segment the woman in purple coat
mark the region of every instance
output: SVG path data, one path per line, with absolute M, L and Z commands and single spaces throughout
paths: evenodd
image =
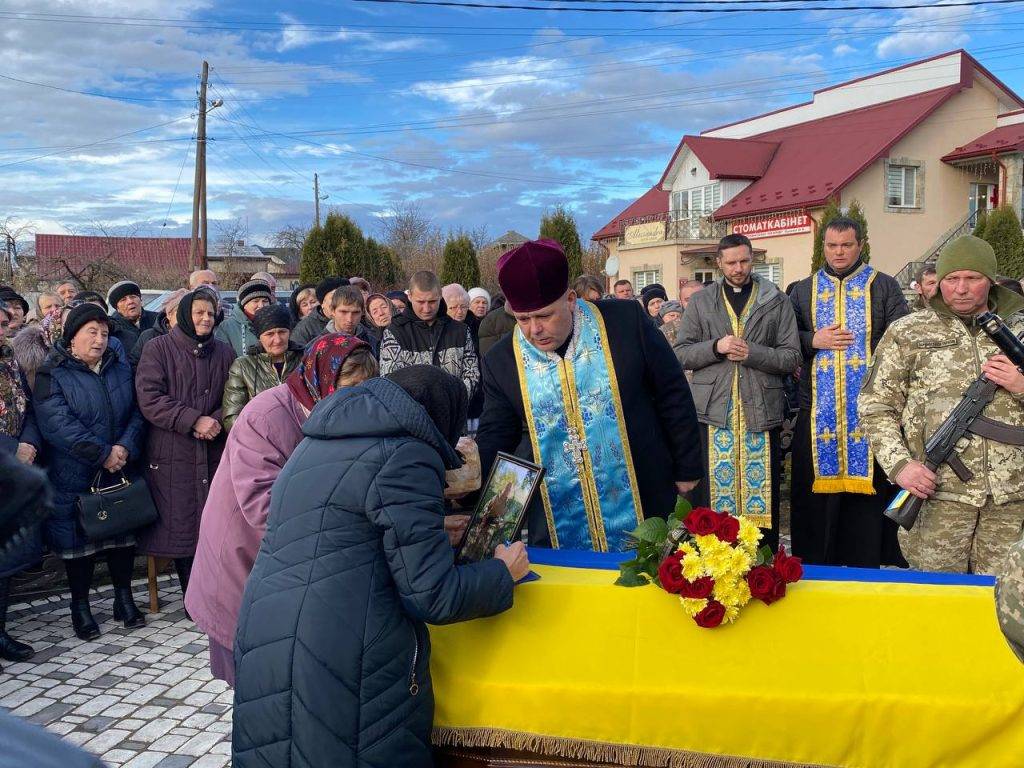
M 177 324 L 170 332 L 145 344 L 136 374 L 136 387 L 139 409 L 150 426 L 146 443 L 147 481 L 159 514 L 158 521 L 139 535 L 139 550 L 148 555 L 173 559 L 184 597 L 198 540 L 200 518 L 224 445 L 221 404 L 229 369 L 235 357 L 231 346 L 214 338 L 214 331 L 217 321 L 217 299 L 208 289 L 200 288 L 182 297 L 177 310 Z
M 336 388 L 354 386 L 377 375 L 377 364 L 369 344 L 353 335 L 329 334 L 320 337 L 306 349 L 300 366 L 281 384 L 257 395 L 242 410 L 229 433 L 223 457 L 204 510 L 191 583 L 184 604 L 198 627 L 209 636 L 211 674 L 234 685 L 233 643 L 243 591 L 264 534 L 273 483 L 303 436 L 300 429 L 317 403 L 332 394 Z

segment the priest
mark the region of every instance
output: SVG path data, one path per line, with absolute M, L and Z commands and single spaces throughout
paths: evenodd
M 673 510 L 677 496 L 691 491 L 702 474 L 700 442 L 694 405 L 682 370 L 666 339 L 646 316 L 640 303 L 611 300 L 584 302 L 570 289 L 568 263 L 561 246 L 551 239 L 526 242 L 498 260 L 498 280 L 518 327 L 497 343 L 483 360 L 485 406 L 477 437 L 485 477 L 500 450 L 544 466 L 547 473 L 526 515 L 530 545 L 579 550 L 623 551 L 629 533 L 647 516 L 665 517 Z

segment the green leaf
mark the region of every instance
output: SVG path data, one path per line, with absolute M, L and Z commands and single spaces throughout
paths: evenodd
M 635 564 L 636 561 L 631 561 L 620 564 L 620 575 L 615 583 L 618 586 L 631 587 L 643 586 L 649 583 L 648 578 L 637 570 Z
M 755 564 L 756 566 L 765 565 L 771 565 L 774 559 L 774 554 L 769 546 L 765 545 L 760 547 L 757 553 Z
M 692 505 L 688 500 L 682 497 L 678 497 L 673 514 L 670 516 L 681 520 L 686 518 L 692 510 Z
M 668 532 L 668 524 L 663 518 L 652 517 L 643 521 L 630 535 L 636 538 L 639 542 L 659 545 L 667 538 Z

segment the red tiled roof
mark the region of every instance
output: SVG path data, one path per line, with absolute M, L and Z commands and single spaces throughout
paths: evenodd
M 683 137 L 664 173 L 659 184 L 663 184 L 676 159 L 684 146 L 690 149 L 708 172 L 711 179 L 757 179 L 764 175 L 779 145 L 775 142 L 769 142 L 746 139 L 731 139 L 688 135 Z
M 805 207 L 819 207 L 879 158 L 885 156 L 891 147 L 960 90 L 959 84 L 759 134 L 749 138 L 761 142 L 776 142 L 778 146 L 764 175 L 714 212 L 717 220 Z
M 948 162 L 980 156 L 990 156 L 998 153 L 1024 150 L 1024 123 L 998 127 L 945 155 L 941 160 Z
M 669 207 L 669 193 L 658 186 L 653 187 L 592 236 L 591 240 L 600 240 L 620 236 L 622 228 L 621 224 L 623 220 L 668 213 Z
M 77 271 L 90 262 L 102 259 L 113 259 L 117 264 L 134 272 L 144 269 L 152 269 L 164 272 L 171 270 L 179 271 L 183 276 L 187 273 L 190 238 L 156 238 L 89 236 L 37 234 L 35 238 L 35 250 L 38 274 L 41 278 L 64 276 L 61 260 L 66 260 L 71 267 Z

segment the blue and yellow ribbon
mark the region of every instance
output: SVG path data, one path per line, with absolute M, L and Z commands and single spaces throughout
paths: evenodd
M 643 516 L 617 380 L 603 319 L 595 307 L 587 302 L 577 301 L 574 317 L 573 338 L 564 358 L 535 349 L 517 328 L 512 336 L 525 412 L 535 461 L 546 468 L 541 490 L 552 548 L 623 551 L 628 533 L 638 525 Z
M 863 265 L 841 281 L 821 269 L 813 276 L 811 304 L 814 331 L 836 324 L 853 334 L 854 342 L 846 350 L 817 350 L 813 359 L 812 384 L 812 451 L 815 477 L 812 490 L 817 493 L 851 492 L 871 495 L 875 493 L 872 480 L 874 459 L 866 436 L 859 424 L 857 409 L 857 398 L 871 362 L 871 302 L 870 289 L 876 273 L 870 266 Z

